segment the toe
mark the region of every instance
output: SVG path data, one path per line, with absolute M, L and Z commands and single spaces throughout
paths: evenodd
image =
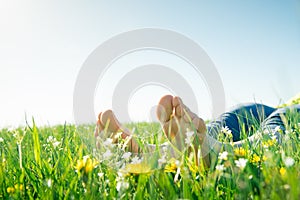
M 204 120 L 198 117 L 195 117 L 192 121 L 194 126 L 197 130 L 198 133 L 205 133 L 206 131 L 206 126 Z
M 183 104 L 181 98 L 177 96 L 176 96 L 172 99 L 172 103 L 174 107 L 179 106 L 177 105 Z
M 193 118 L 194 115 L 189 109 L 183 102 L 180 97 L 174 97 L 173 99 L 173 103 L 175 114 L 175 115 L 177 118 L 181 118 L 186 116 L 188 118 Z M 191 121 L 191 120 L 192 119 L 188 120 Z
M 165 122 L 170 120 L 170 116 L 172 115 L 173 110 L 172 99 L 173 101 L 173 96 L 169 95 L 164 95 L 160 100 L 157 107 L 157 116 L 160 122 Z
M 115 132 L 117 132 L 120 128 L 120 124 L 116 118 L 113 112 L 111 111 L 113 110 L 108 110 L 104 112 L 103 112 L 100 117 L 100 121 L 103 125 L 105 127 L 107 126 L 108 131 Z

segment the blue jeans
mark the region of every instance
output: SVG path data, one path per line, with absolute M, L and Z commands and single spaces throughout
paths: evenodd
M 254 127 L 260 127 L 263 129 L 267 129 L 273 131 L 276 135 L 278 139 L 279 137 L 280 133 L 276 133 L 275 129 L 278 125 L 282 131 L 286 130 L 284 124 L 282 120 L 282 116 L 284 116 L 290 112 L 296 112 L 300 114 L 300 105 L 296 105 L 278 109 L 261 104 L 252 103 L 248 104 L 242 104 L 237 106 L 230 111 L 224 113 L 217 119 L 209 123 L 207 127 L 208 129 L 208 133 L 212 136 L 217 139 L 218 134 L 222 134 L 220 129 L 227 126 L 231 130 L 234 142 L 241 140 L 241 133 L 243 129 L 247 133 L 251 132 L 250 130 Z

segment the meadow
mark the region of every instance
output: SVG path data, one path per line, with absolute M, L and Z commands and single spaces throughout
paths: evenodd
M 25 127 L 10 129 L 1 129 L 0 134 L 0 199 L 300 199 L 300 167 L 299 163 L 300 151 L 300 123 L 300 116 L 291 114 L 286 119 L 286 131 L 280 130 L 283 135 L 283 139 L 280 145 L 270 137 L 263 137 L 254 145 L 249 145 L 220 154 L 213 166 L 209 170 L 200 164 L 196 165 L 194 160 L 187 151 L 174 158 L 170 158 L 164 152 L 158 151 L 137 155 L 133 155 L 126 152 L 122 143 L 118 145 L 112 145 L 110 140 L 103 140 L 100 147 L 96 148 L 94 134 L 94 124 L 78 126 L 67 124 L 50 127 L 37 127 L 33 120 Z M 141 146 L 148 142 L 158 145 L 166 141 L 158 123 L 133 123 L 127 125 L 133 130 Z M 230 137 L 219 138 L 230 143 Z M 260 131 L 258 127 L 254 127 L 253 132 Z

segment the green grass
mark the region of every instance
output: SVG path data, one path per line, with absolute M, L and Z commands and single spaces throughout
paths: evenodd
M 187 151 L 177 158 L 177 165 L 172 161 L 160 166 L 157 161 L 162 155 L 158 153 L 148 155 L 148 159 L 152 159 L 150 169 L 140 173 L 120 173 L 120 161 L 123 154 L 122 147 L 114 147 L 114 155 L 107 159 L 103 159 L 103 152 L 95 147 L 95 140 L 93 136 L 94 125 L 76 126 L 68 124 L 50 127 L 36 127 L 34 123 L 28 126 L 11 130 L 5 129 L 0 130 L 0 199 L 300 199 L 300 167 L 299 163 L 300 149 L 299 135 L 300 131 L 299 117 L 291 114 L 286 121 L 288 133 L 284 137 L 282 145 L 273 142 L 268 138 L 262 138 L 257 145 L 245 146 L 239 151 L 232 149 L 225 160 L 217 159 L 216 164 L 225 170 L 205 169 L 200 165 L 196 166 L 188 156 Z M 166 141 L 158 124 L 135 123 L 127 125 L 136 132 L 138 142 L 142 145 L 147 142 L 158 144 Z M 247 159 L 247 163 L 244 169 L 238 167 L 235 162 L 241 158 Z M 138 171 L 138 165 L 133 165 L 134 169 Z M 147 167 L 142 162 L 140 166 Z

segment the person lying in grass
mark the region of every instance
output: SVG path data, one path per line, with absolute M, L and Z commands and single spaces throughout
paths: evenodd
M 245 145 L 250 145 L 258 141 L 262 134 L 267 134 L 279 143 L 281 143 L 282 135 L 285 129 L 285 124 L 287 123 L 286 114 L 292 112 L 300 113 L 300 104 L 292 105 L 285 104 L 284 106 L 276 108 L 271 107 L 261 104 L 253 103 L 240 105 L 227 112 L 223 113 L 220 117 L 205 125 L 204 120 L 191 111 L 183 102 L 180 97 L 174 97 L 170 95 L 165 95 L 159 101 L 157 109 L 157 116 L 161 124 L 164 133 L 171 143 L 168 150 L 174 154 L 174 148 L 183 151 L 186 147 L 187 143 L 192 142 L 195 152 L 200 148 L 201 156 L 204 166 L 209 167 L 213 164 L 216 157 L 222 150 L 229 151 L 231 149 L 241 147 Z M 119 141 L 116 136 L 117 132 L 121 132 L 121 138 L 127 140 L 127 150 L 133 153 L 139 153 L 140 149 L 139 145 L 133 137 L 131 132 L 118 121 L 112 110 L 107 110 L 99 113 L 95 133 L 95 137 L 97 137 L 109 134 L 115 144 Z M 226 135 L 226 131 L 230 135 L 232 142 L 226 143 L 216 140 L 220 134 Z M 251 135 L 250 134 L 253 128 L 258 126 L 260 130 Z M 243 139 L 241 134 L 243 131 L 249 134 Z M 300 98 L 293 100 L 291 104 L 299 103 Z M 156 146 L 149 144 L 149 148 L 154 150 Z M 166 145 L 161 145 L 161 148 L 166 147 Z M 193 140 L 190 139 L 193 134 Z

